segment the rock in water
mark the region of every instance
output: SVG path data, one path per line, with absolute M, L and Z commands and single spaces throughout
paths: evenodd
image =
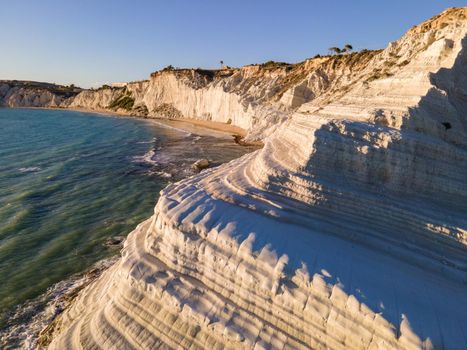
M 150 80 L 152 91 L 163 91 L 157 101 L 170 98 L 182 113 L 193 110 L 239 118 L 249 129 L 251 120 L 268 128 L 264 148 L 221 166 L 168 186 L 161 194 L 153 216 L 128 235 L 120 261 L 82 291 L 56 322 L 50 349 L 112 348 L 139 349 L 157 348 L 214 349 L 379 349 L 466 348 L 467 320 L 467 178 L 467 64 L 467 8 L 451 9 L 412 29 L 383 51 L 320 58 L 288 70 L 263 74 L 260 67 L 248 67 L 220 80 L 207 74 L 161 72 Z M 280 100 L 292 109 L 280 108 L 262 98 L 272 91 L 283 91 Z M 281 74 L 298 74 L 286 86 L 279 86 Z M 245 110 L 245 97 L 256 103 Z M 250 84 L 227 84 L 249 78 Z M 288 110 L 285 124 L 281 115 Z
M 208 160 L 206 159 L 201 159 L 197 161 L 192 165 L 192 169 L 199 172 L 200 171 L 209 167 L 210 164 Z

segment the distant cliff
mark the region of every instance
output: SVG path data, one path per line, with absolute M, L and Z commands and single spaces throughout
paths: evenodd
M 176 118 L 180 117 L 228 123 L 248 130 L 248 139 L 262 139 L 271 133 L 303 104 L 335 91 L 342 91 L 361 74 L 365 73 L 368 62 L 381 51 L 365 51 L 343 55 L 338 55 L 314 58 L 295 64 L 289 64 L 270 62 L 260 65 L 251 65 L 236 69 L 209 70 L 195 69 L 182 69 L 164 70 L 152 73 L 149 80 L 129 83 L 123 87 L 113 87 L 107 86 L 97 89 L 68 91 L 66 87 L 49 84 L 26 82 L 3 82 L 0 86 L 0 105 L 15 107 L 48 107 L 81 108 L 98 111 L 109 111 L 145 117 Z
M 0 80 L 0 107 L 58 107 L 81 92 L 81 88 L 70 87 L 48 83 L 30 81 L 4 80 Z

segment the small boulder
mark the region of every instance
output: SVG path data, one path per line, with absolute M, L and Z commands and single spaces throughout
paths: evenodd
M 194 163 L 193 162 L 192 169 L 199 172 L 200 171 L 209 167 L 210 163 L 209 162 L 207 159 L 199 159 L 199 160 Z
M 108 238 L 104 244 L 107 247 L 118 247 L 123 246 L 123 245 L 125 238 L 124 236 L 114 236 L 109 238 Z

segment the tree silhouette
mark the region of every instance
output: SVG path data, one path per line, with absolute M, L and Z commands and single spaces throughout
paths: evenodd
M 345 52 L 349 52 L 353 50 L 353 49 L 352 45 L 348 44 L 347 43 L 344 47 Z
M 346 44 L 342 49 L 338 47 L 332 47 L 328 49 L 331 53 L 338 54 L 340 54 L 352 51 L 353 49 L 352 45 L 348 44 Z
M 330 51 L 335 53 L 336 54 L 340 54 L 342 52 L 340 48 L 336 47 L 332 47 L 328 49 Z

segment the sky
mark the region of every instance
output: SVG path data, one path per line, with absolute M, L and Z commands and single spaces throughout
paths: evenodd
M 207 0 L 73 0 L 0 0 L 0 22 L 2 29 L 0 57 L 0 79 L 34 80 L 77 85 L 83 87 L 99 86 L 105 83 L 130 81 L 146 79 L 150 73 L 166 66 L 204 68 L 217 68 L 221 59 L 226 64 L 234 67 L 271 60 L 291 62 L 298 62 L 318 54 L 326 54 L 329 47 L 350 44 L 356 49 L 371 49 L 384 48 L 389 42 L 397 39 L 407 30 L 449 7 L 467 6 L 467 0 L 284 0 L 215 1 Z

